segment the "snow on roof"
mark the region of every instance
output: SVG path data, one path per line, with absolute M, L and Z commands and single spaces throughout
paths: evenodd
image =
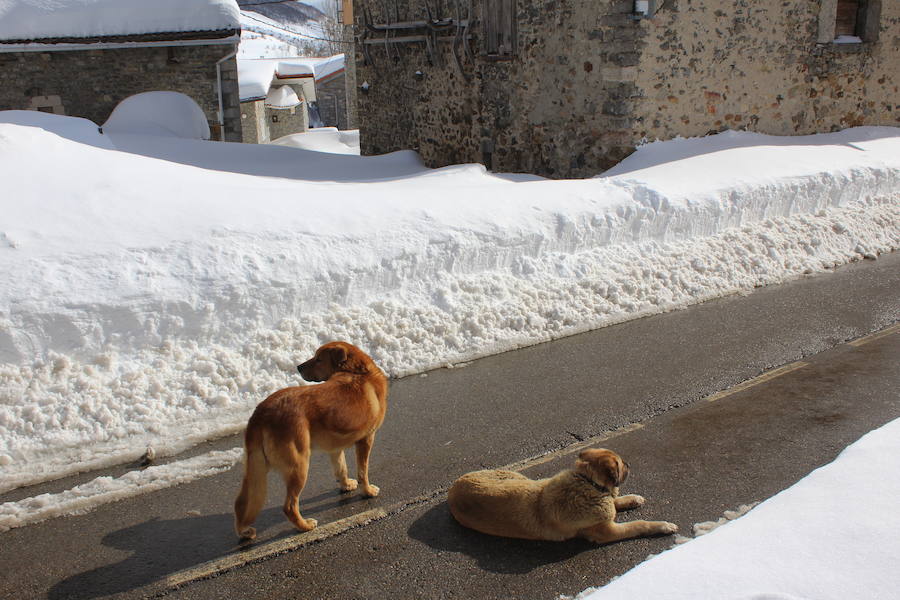
M 270 107 L 283 109 L 295 107 L 301 103 L 301 101 L 294 90 L 289 85 L 283 85 L 272 88 L 269 92 L 266 98 L 265 104 Z
M 323 80 L 344 70 L 344 54 L 338 54 L 330 57 L 319 59 L 319 62 L 315 63 L 315 78 L 317 82 Z
M 240 14 L 236 0 L 101 0 L 0 0 L 0 40 L 32 40 L 66 38 L 85 38 L 165 33 L 231 30 L 240 29 Z
M 297 77 L 306 77 L 313 76 L 317 82 L 344 69 L 344 54 L 339 54 L 331 57 L 321 58 L 311 57 L 264 59 L 238 59 L 238 75 L 241 101 L 247 101 L 266 97 L 273 81 L 277 78 L 283 79 Z

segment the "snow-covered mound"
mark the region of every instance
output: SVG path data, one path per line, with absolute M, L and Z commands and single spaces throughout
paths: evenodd
M 210 137 L 210 129 L 204 112 L 192 98 L 179 92 L 167 91 L 154 91 L 136 94 L 126 98 L 117 105 L 103 125 L 102 130 L 108 134 L 134 134 L 156 136 L 170 136 L 207 141 Z
M 0 298 L 0 490 L 138 457 L 148 445 L 163 454 L 240 429 L 254 406 L 272 390 L 298 382 L 294 366 L 325 340 L 348 339 L 362 346 L 392 375 L 408 374 L 602 326 L 819 271 L 900 247 L 900 130 L 862 127 L 793 145 L 783 138 L 751 136 L 746 146 L 679 158 L 678 166 L 643 156 L 659 166 L 590 180 L 554 181 L 492 175 L 476 164 L 429 170 L 410 163 L 411 152 L 378 157 L 343 156 L 269 145 L 262 146 L 131 135 L 111 135 L 116 151 L 80 144 L 34 127 L 0 124 L 0 270 L 6 275 Z M 668 153 L 670 145 L 654 143 L 635 155 Z
M 289 135 L 273 140 L 270 144 L 285 146 L 324 153 L 360 155 L 359 130 L 339 130 L 333 127 L 314 128 L 303 133 Z
M 9 111 L 0 111 L 0 124 L 8 124 L 39 128 L 63 138 L 79 143 L 111 150 L 115 149 L 110 139 L 102 134 L 97 124 L 87 119 L 75 117 L 70 117 L 37 111 L 25 110 L 11 110 Z

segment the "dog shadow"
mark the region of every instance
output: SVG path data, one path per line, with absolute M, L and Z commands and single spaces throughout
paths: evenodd
M 474 559 L 482 570 L 500 574 L 526 574 L 541 566 L 566 561 L 586 551 L 597 549 L 597 545 L 581 538 L 560 542 L 538 541 L 492 536 L 463 527 L 451 516 L 447 502 L 442 502 L 429 510 L 412 523 L 407 533 L 410 537 L 436 550 L 464 554 Z
M 297 534 L 296 530 L 287 522 L 280 507 L 273 507 L 262 510 L 255 523 L 260 538 L 255 542 L 240 544 L 233 530 L 233 514 L 228 513 L 167 519 L 155 518 L 105 535 L 100 542 L 105 546 L 129 552 L 129 556 L 120 562 L 99 567 L 64 579 L 49 590 L 47 597 L 51 600 L 91 599 L 131 591 L 161 580 L 170 575 L 228 555 L 239 554 L 257 545 Z M 333 490 L 303 500 L 304 514 L 310 516 L 321 515 L 334 508 L 351 505 L 364 499 L 358 495 L 343 495 Z M 278 530 L 267 537 L 265 531 Z

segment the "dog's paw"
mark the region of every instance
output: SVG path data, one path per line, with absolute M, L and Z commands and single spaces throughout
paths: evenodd
M 658 528 L 658 533 L 660 534 L 667 535 L 676 533 L 678 531 L 678 527 L 676 524 L 669 522 L 660 522 Z
M 616 498 L 615 503 L 617 510 L 629 510 L 638 508 L 644 505 L 646 501 L 644 497 L 636 494 L 630 494 Z
M 363 489 L 363 495 L 366 497 L 374 497 L 378 496 L 380 492 L 380 488 L 377 486 L 371 484 Z
M 302 532 L 307 532 L 312 530 L 316 528 L 319 522 L 315 519 L 309 518 L 303 520 L 303 526 L 297 526 L 297 529 Z
M 348 479 L 344 482 L 339 484 L 339 489 L 340 487 L 341 492 L 352 492 L 358 488 L 358 483 L 356 479 Z

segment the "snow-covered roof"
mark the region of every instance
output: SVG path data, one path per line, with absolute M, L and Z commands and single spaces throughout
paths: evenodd
M 144 34 L 177 33 L 234 30 L 240 29 L 240 13 L 236 0 L 0 0 L 0 41 L 23 41 L 138 36 Z
M 273 81 L 280 79 L 314 77 L 316 82 L 339 73 L 344 67 L 344 53 L 323 58 L 313 57 L 264 59 L 244 59 L 238 58 L 238 75 L 241 101 L 247 101 L 266 97 Z
M 345 67 L 345 54 L 338 54 L 330 57 L 318 59 L 314 66 L 315 70 L 315 78 L 317 83 L 321 82 L 342 72 Z

